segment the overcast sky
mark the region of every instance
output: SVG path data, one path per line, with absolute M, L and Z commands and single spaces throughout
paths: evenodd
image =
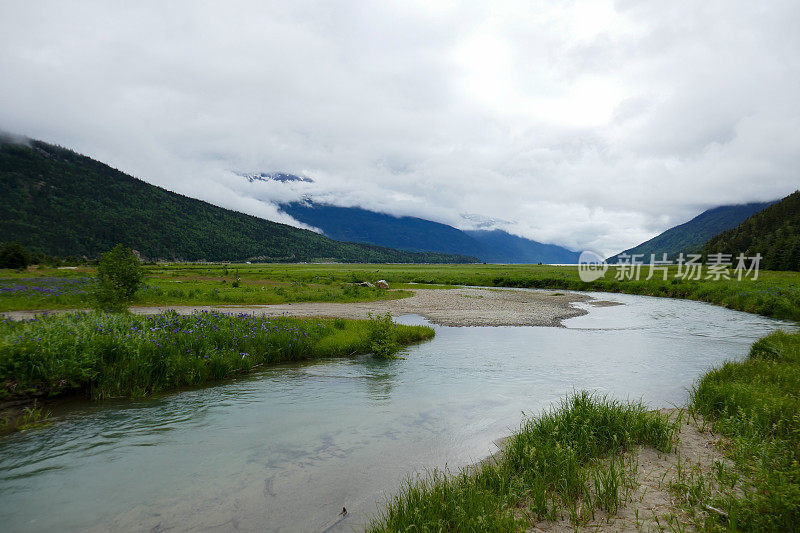
M 747 1 L 495 2 L 443 2 L 402 0 L 395 2 L 229 2 L 43 2 L 0 2 L 0 128 L 75 149 L 152 183 L 229 208 L 288 222 L 269 202 L 294 199 L 304 194 L 339 205 L 357 205 L 394 214 L 419 216 L 465 228 L 485 218 L 514 233 L 541 241 L 608 254 L 632 246 L 715 205 L 776 199 L 797 189 L 800 177 L 800 1 Z M 281 171 L 311 176 L 315 183 L 292 187 L 248 182 L 231 171 Z

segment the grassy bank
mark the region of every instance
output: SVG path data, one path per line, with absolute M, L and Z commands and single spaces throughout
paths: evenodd
M 726 452 L 732 463 L 730 467 L 720 466 L 711 476 L 687 472 L 677 492 L 683 495 L 684 504 L 694 513 L 698 528 L 710 530 L 775 531 L 797 531 L 800 525 L 800 333 L 777 332 L 761 339 L 754 344 L 747 360 L 728 363 L 704 376 L 693 394 L 692 407 L 712 423 L 713 429 L 729 438 L 729 445 Z M 721 512 L 707 512 L 710 507 Z
M 604 278 L 588 283 L 581 281 L 575 266 L 519 265 L 300 264 L 213 265 L 207 264 L 162 264 L 146 266 L 145 287 L 135 297 L 134 305 L 250 305 L 311 301 L 344 302 L 399 298 L 411 295 L 408 291 L 386 291 L 353 285 L 358 282 L 386 279 L 392 288 L 439 287 L 459 285 L 536 288 L 590 291 L 603 291 L 698 300 L 734 309 L 782 319 L 800 320 L 800 272 L 760 272 L 758 280 L 686 280 L 675 278 L 674 268 L 666 281 L 659 279 L 646 280 L 647 268 L 643 269 L 642 280 L 615 280 L 616 267 L 610 268 Z M 76 270 L 32 269 L 22 274 L 5 270 L 0 275 L 0 311 L 23 309 L 46 309 L 91 307 L 92 303 L 88 289 L 95 271 L 87 266 Z
M 647 411 L 642 404 L 624 404 L 581 392 L 571 396 L 557 408 L 526 421 L 510 439 L 500 457 L 454 474 L 434 472 L 423 478 L 409 481 L 388 504 L 383 514 L 369 525 L 368 531 L 523 531 L 533 522 L 568 515 L 575 525 L 584 524 L 593 518 L 596 509 L 614 512 L 625 498 L 636 475 L 636 464 L 625 460 L 620 453 L 636 445 L 645 444 L 666 452 L 673 447 L 674 427 L 664 415 Z
M 78 391 L 83 392 L 94 398 L 139 397 L 170 389 L 211 383 L 268 364 L 372 352 L 374 345 L 387 339 L 397 345 L 404 345 L 433 337 L 433 329 L 421 326 L 386 325 L 386 317 L 369 321 L 278 318 L 210 312 L 184 316 L 169 312 L 153 316 L 138 316 L 126 314 L 80 313 L 44 317 L 18 322 L 7 320 L 0 323 L 0 398 L 52 395 Z

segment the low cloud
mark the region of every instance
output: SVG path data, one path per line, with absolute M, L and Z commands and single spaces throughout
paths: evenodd
M 636 244 L 715 205 L 776 199 L 797 189 L 800 160 L 800 55 L 800 3 L 778 0 L 767 5 L 741 1 L 679 2 L 468 3 L 386 2 L 233 2 L 223 5 L 188 2 L 115 4 L 16 3 L 6 6 L 0 24 L 0 128 L 67 146 L 160 186 L 233 209 L 296 225 L 273 204 L 307 196 L 339 205 L 355 205 L 393 214 L 419 216 L 465 228 L 475 225 L 464 213 L 478 214 L 519 235 L 608 255 Z M 315 181 L 290 187 L 248 182 L 233 171 L 277 171 L 307 175 Z

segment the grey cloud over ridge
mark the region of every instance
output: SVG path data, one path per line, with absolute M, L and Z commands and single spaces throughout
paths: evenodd
M 399 215 L 420 216 L 466 228 L 475 224 L 464 212 L 499 220 L 504 228 L 521 236 L 609 254 L 636 244 L 715 205 L 775 199 L 799 188 L 800 125 L 800 3 L 780 0 L 767 3 L 716 1 L 679 2 L 382 2 L 58 2 L 6 3 L 0 22 L 0 128 L 73 148 L 157 185 L 233 209 L 297 225 L 273 205 L 308 195 L 340 205 L 355 205 Z M 280 171 L 313 176 L 315 183 L 291 184 L 249 183 L 232 171 Z

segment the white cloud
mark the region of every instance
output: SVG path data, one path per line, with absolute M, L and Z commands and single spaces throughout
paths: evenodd
M 635 244 L 716 204 L 774 199 L 798 188 L 800 93 L 800 4 L 787 0 L 763 4 L 740 1 L 683 2 L 512 2 L 508 3 L 348 2 L 257 2 L 17 3 L 5 6 L 0 21 L 0 128 L 71 147 L 160 186 L 228 207 L 283 222 L 293 222 L 269 204 L 311 194 L 331 202 L 423 217 L 466 227 L 465 212 L 506 221 L 509 231 L 543 241 L 610 253 Z M 289 187 L 248 183 L 230 170 L 304 172 L 316 182 Z

